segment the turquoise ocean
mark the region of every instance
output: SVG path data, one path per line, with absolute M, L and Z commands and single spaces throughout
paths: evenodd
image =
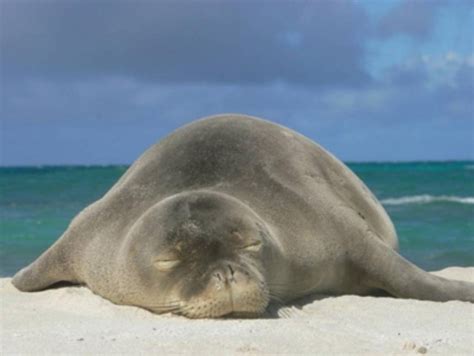
M 374 163 L 348 163 L 349 167 L 362 179 L 383 204 L 394 223 L 399 236 L 401 254 L 424 269 L 435 270 L 450 266 L 474 266 L 474 161 L 457 161 L 453 162 Z M 128 166 L 58 166 L 44 167 L 0 168 L 0 276 L 10 276 L 36 258 L 61 235 L 75 215 L 88 205 L 103 195 L 126 170 Z

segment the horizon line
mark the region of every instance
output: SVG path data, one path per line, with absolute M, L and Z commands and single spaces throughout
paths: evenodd
M 23 168 L 59 168 L 66 167 L 73 168 L 86 167 L 90 168 L 95 167 L 116 167 L 123 166 L 130 167 L 133 163 L 110 163 L 102 164 L 98 163 L 86 164 L 62 163 L 54 164 L 46 164 L 24 165 L 23 164 L 17 165 L 4 165 L 0 163 L 0 169 Z M 340 160 L 345 164 L 396 164 L 433 163 L 474 163 L 474 158 L 470 159 L 457 159 L 437 160 L 433 159 L 421 160 L 370 160 L 366 161 L 362 160 L 356 160 L 352 161 Z

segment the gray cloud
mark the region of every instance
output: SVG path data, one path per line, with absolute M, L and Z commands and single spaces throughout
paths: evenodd
M 398 4 L 382 18 L 378 26 L 379 35 L 383 37 L 387 37 L 399 34 L 405 34 L 420 39 L 426 38 L 431 32 L 433 28 L 435 12 L 437 8 L 444 3 L 446 3 L 446 0 L 417 1 L 411 0 L 403 0 Z
M 367 18 L 361 7 L 350 1 L 332 1 L 328 0 L 289 2 L 263 1 L 86 1 L 73 1 L 2 2 L 1 40 L 3 73 L 8 77 L 28 76 L 66 78 L 79 78 L 103 76 L 122 76 L 160 83 L 252 83 L 285 82 L 319 86 L 360 85 L 370 79 L 364 69 L 364 42 Z
M 376 27 L 376 36 L 384 38 L 399 35 L 406 35 L 421 42 L 429 38 L 432 34 L 435 27 L 436 20 L 438 15 L 448 8 L 455 9 L 462 13 L 467 14 L 474 9 L 472 0 L 403 0 L 398 3 L 386 14 L 380 19 Z
M 381 160 L 474 158 L 474 109 L 472 104 L 474 69 L 472 58 L 451 54 L 444 56 L 429 58 L 416 58 L 392 67 L 386 72 L 381 81 L 362 88 L 316 88 L 287 84 L 250 84 L 243 86 L 239 84 L 160 84 L 119 78 L 106 80 L 72 81 L 62 84 L 41 80 L 20 81 L 10 91 L 4 106 L 4 118 L 13 118 L 4 122 L 4 164 L 73 163 L 130 163 L 149 146 L 176 128 L 199 117 L 225 112 L 241 112 L 266 118 L 290 127 L 312 138 L 344 160 Z
M 394 106 L 392 109 L 394 113 L 405 115 L 411 113 L 417 116 L 417 120 L 429 120 L 435 118 L 444 118 L 452 122 L 467 121 L 474 125 L 474 105 L 472 101 L 474 94 L 474 56 L 468 56 L 464 57 L 454 53 L 448 53 L 443 56 L 435 57 L 418 57 L 406 62 L 393 66 L 386 71 L 384 79 L 380 85 L 388 88 L 397 93 L 396 97 L 399 107 Z
M 366 45 L 370 39 L 366 18 L 358 3 L 343 1 L 278 2 L 272 1 L 247 2 L 243 1 L 197 2 L 165 2 L 70 1 L 1 1 L 0 29 L 2 85 L 0 164 L 130 163 L 147 147 L 177 127 L 196 118 L 222 112 L 241 112 L 267 118 L 302 132 L 345 160 L 377 160 L 474 158 L 474 109 L 472 104 L 474 76 L 474 58 L 453 52 L 436 58 L 419 56 L 392 66 L 374 80 L 365 72 Z M 382 19 L 379 30 L 381 37 L 404 33 L 421 40 L 429 40 L 437 7 L 440 3 L 424 2 L 404 19 L 403 3 Z M 418 18 L 422 24 L 411 24 Z

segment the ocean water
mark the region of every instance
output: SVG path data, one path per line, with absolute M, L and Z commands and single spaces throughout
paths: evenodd
M 474 161 L 459 162 L 381 163 L 354 163 L 348 165 L 367 185 L 382 203 L 393 220 L 399 236 L 401 254 L 424 269 L 435 270 L 450 266 L 474 266 Z M 103 195 L 126 170 L 128 166 L 84 167 L 63 166 L 59 167 L 0 168 L 0 276 L 10 276 L 36 258 L 61 235 L 73 217 L 82 209 Z

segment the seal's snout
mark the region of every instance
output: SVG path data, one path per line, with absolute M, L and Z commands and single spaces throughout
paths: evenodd
M 186 307 L 181 310 L 181 313 L 192 318 L 200 318 L 219 317 L 227 315 L 252 317 L 256 317 L 262 314 L 268 305 L 269 299 L 265 284 L 261 279 L 251 273 L 246 266 L 241 264 L 227 261 L 223 261 L 215 264 L 214 269 L 205 283 L 205 287 L 186 301 Z

